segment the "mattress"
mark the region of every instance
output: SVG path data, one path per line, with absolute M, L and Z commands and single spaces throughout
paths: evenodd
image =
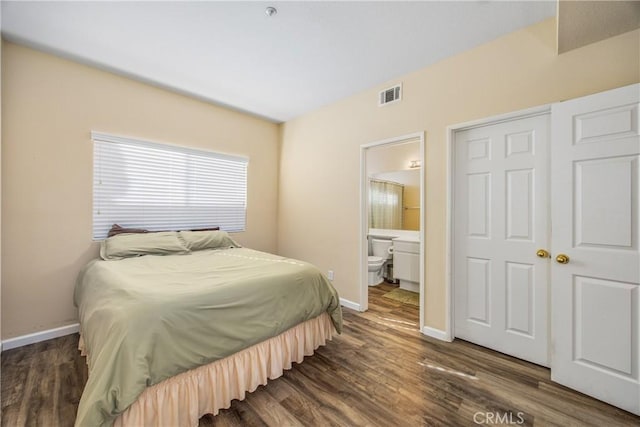
M 86 351 L 89 375 L 79 406 L 76 421 L 77 426 L 111 425 L 117 416 L 122 413 L 148 388 L 177 375 L 222 359 L 283 333 L 298 325 L 327 312 L 335 329 L 340 333 L 342 320 L 338 294 L 317 268 L 307 263 L 245 248 L 230 248 L 194 252 L 187 255 L 145 256 L 112 261 L 93 260 L 82 270 L 75 288 L 74 300 L 79 309 L 81 333 Z

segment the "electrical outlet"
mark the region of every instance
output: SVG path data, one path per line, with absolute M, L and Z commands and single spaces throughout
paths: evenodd
M 329 270 L 327 275 L 329 280 L 333 281 L 334 279 L 334 272 L 333 270 Z

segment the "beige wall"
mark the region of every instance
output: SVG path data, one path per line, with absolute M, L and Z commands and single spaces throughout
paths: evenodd
M 602 1 L 592 0 L 588 1 L 580 0 L 559 0 L 557 12 L 558 28 L 557 47 L 560 54 L 607 38 L 640 28 L 640 2 L 636 0 L 606 0 Z
M 234 235 L 240 243 L 260 250 L 275 251 L 277 229 L 278 125 L 256 118 L 205 103 L 4 41 L 2 52 L 2 206 L 2 339 L 9 338 L 77 322 L 76 311 L 72 303 L 73 286 L 79 269 L 89 260 L 97 255 L 97 245 L 92 242 L 92 147 L 90 136 L 92 130 L 249 156 L 247 231 Z
M 425 325 L 442 330 L 445 326 L 446 129 L 448 125 L 594 93 L 640 81 L 640 34 L 637 30 L 556 56 L 556 21 L 552 19 L 503 37 L 484 45 L 333 104 L 286 123 L 282 130 L 279 199 L 279 223 L 278 246 L 280 253 L 313 262 L 324 270 L 335 270 L 335 285 L 342 297 L 355 302 L 359 300 L 359 157 L 361 144 L 425 130 L 426 220 L 426 264 Z M 402 102 L 382 108 L 377 107 L 377 92 L 399 81 L 404 82 Z

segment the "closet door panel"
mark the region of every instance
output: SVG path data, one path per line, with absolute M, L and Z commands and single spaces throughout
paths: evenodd
M 639 324 L 640 280 L 639 221 L 638 212 L 640 204 L 639 184 L 640 135 L 638 131 L 640 84 L 555 104 L 552 109 L 552 236 L 553 258 L 551 289 L 552 311 L 552 380 L 640 415 L 640 329 Z

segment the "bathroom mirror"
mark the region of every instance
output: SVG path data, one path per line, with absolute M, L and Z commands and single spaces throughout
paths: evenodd
M 420 230 L 420 174 L 419 145 L 418 141 L 375 149 L 370 149 L 367 153 L 367 175 L 369 179 L 369 229 L 384 229 Z

